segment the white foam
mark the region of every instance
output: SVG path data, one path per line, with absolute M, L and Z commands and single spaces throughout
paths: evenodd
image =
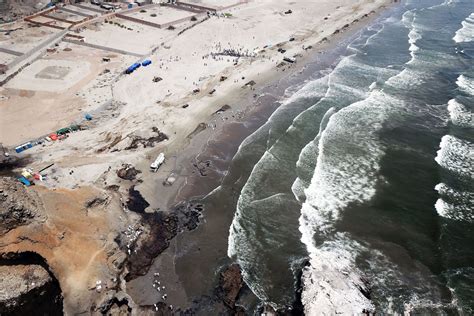
M 464 140 L 459 139 L 451 135 L 446 135 L 442 137 L 440 144 L 440 150 L 438 150 L 435 160 L 440 166 L 448 170 L 464 177 L 469 177 L 474 179 L 474 145 Z
M 415 54 L 419 49 L 419 48 L 416 44 L 416 42 L 422 38 L 422 36 L 412 25 L 412 27 L 408 35 L 409 39 L 408 41 L 410 45 L 409 50 L 413 60 L 414 58 L 415 60 Z
M 373 311 L 374 307 L 370 300 L 363 295 L 360 290 L 366 288 L 361 278 L 361 274 L 355 266 L 355 260 L 362 246 L 342 234 L 338 234 L 335 240 L 326 242 L 317 249 L 311 261 L 311 265 L 304 270 L 302 278 L 303 285 L 302 302 L 305 308 L 305 315 L 332 315 L 337 314 L 352 315 L 359 314 L 364 310 L 369 311 Z
M 465 106 L 454 99 L 451 99 L 448 103 L 448 109 L 450 117 L 451 122 L 455 125 L 462 127 L 474 127 L 474 117 L 473 115 Z
M 459 192 L 451 188 L 445 183 L 441 183 L 435 186 L 435 190 L 439 192 L 440 197 L 435 204 L 435 208 L 438 213 L 438 215 L 447 218 L 454 220 L 463 221 L 474 222 L 474 212 L 473 208 L 474 204 L 474 193 L 470 192 Z M 450 202 L 445 201 L 445 199 L 449 199 Z
M 464 75 L 460 75 L 457 79 L 456 83 L 460 89 L 461 90 L 472 96 L 474 96 L 474 79 L 468 77 Z
M 437 211 L 439 216 L 453 220 L 460 221 L 464 221 L 474 223 L 474 215 L 471 208 L 473 204 L 472 203 L 470 208 L 468 205 L 455 205 L 447 202 L 440 198 L 435 204 L 436 211 Z
M 469 42 L 474 41 L 474 13 L 471 13 L 469 17 L 467 17 L 462 23 L 461 21 L 462 26 L 458 31 L 457 30 L 453 39 L 456 43 Z
M 292 103 L 305 99 L 310 98 L 324 97 L 327 93 L 328 87 L 327 88 L 329 77 L 332 75 L 330 74 L 326 76 L 310 82 L 308 83 L 291 97 L 283 102 L 281 106 L 279 106 L 277 110 L 273 112 L 269 118 L 266 123 L 259 127 L 255 132 L 250 135 L 240 144 L 236 154 L 236 157 L 242 153 L 242 148 L 243 148 L 252 143 L 263 133 L 267 133 L 268 130 L 279 116 L 284 115 L 285 112 L 291 110 Z
M 424 82 L 423 77 L 424 73 L 409 68 L 405 68 L 398 74 L 390 78 L 386 81 L 386 85 L 392 86 L 397 89 L 404 90 L 412 89 L 416 86 L 422 85 Z
M 367 99 L 353 104 L 332 115 L 326 128 L 321 135 L 317 165 L 310 186 L 305 190 L 306 200 L 302 207 L 299 221 L 302 241 L 306 246 L 310 255 L 311 268 L 306 271 L 306 278 L 318 285 L 314 286 L 308 284 L 303 292 L 303 297 L 306 313 L 310 315 L 317 310 L 335 307 L 328 302 L 327 293 L 331 296 L 330 301 L 335 302 L 340 310 L 349 313 L 359 313 L 365 308 L 370 310 L 370 302 L 357 288 L 350 285 L 356 284 L 357 274 L 353 272 L 353 264 L 347 253 L 336 247 L 326 248 L 316 244 L 315 235 L 328 237 L 333 233 L 334 225 L 340 217 L 340 212 L 351 203 L 368 201 L 375 195 L 379 169 L 379 162 L 384 152 L 383 146 L 379 141 L 377 135 L 382 123 L 388 118 L 390 109 L 397 106 L 398 101 L 375 89 Z M 331 282 L 325 282 L 328 274 Z M 333 241 L 336 246 L 340 241 Z
M 421 33 L 417 30 L 415 22 L 416 16 L 416 12 L 413 10 L 409 10 L 404 13 L 402 17 L 402 22 L 404 26 L 410 30 L 408 36 L 408 43 L 410 44 L 409 49 L 411 57 L 411 59 L 407 64 L 412 63 L 415 59 L 415 54 L 419 49 L 419 48 L 416 44 L 417 41 L 422 38 L 422 37 Z
M 300 220 L 300 228 L 303 234 L 302 238 L 310 253 L 316 250 L 313 239 L 314 231 L 324 231 L 332 228 L 333 223 L 339 216 L 339 211 L 346 207 L 350 202 L 360 202 L 369 200 L 375 192 L 375 184 L 379 167 L 378 162 L 383 153 L 382 145 L 378 141 L 375 133 L 380 127 L 386 113 L 383 109 L 389 97 L 375 90 L 368 99 L 361 101 L 343 109 L 330 117 L 328 125 L 322 134 L 319 144 L 319 155 L 311 184 L 305 192 L 308 200 L 303 205 Z M 350 149 L 342 147 L 348 145 Z
M 327 124 L 330 118 L 336 111 L 335 107 L 331 107 L 324 115 L 321 121 L 319 129 L 317 136 L 302 149 L 300 153 L 297 161 L 296 166 L 298 170 L 304 170 L 305 173 L 309 173 L 315 170 L 307 170 L 310 165 L 312 161 L 316 160 L 318 155 L 318 146 L 321 135 Z M 308 187 L 309 183 L 305 183 L 298 177 L 295 181 L 292 186 L 292 191 L 294 194 L 296 199 L 301 202 L 305 199 L 305 195 L 304 190 Z
M 323 77 L 316 80 L 310 81 L 302 87 L 302 88 L 295 92 L 288 98 L 284 101 L 283 105 L 287 105 L 303 99 L 316 98 L 321 98 L 326 95 L 328 82 L 332 72 L 327 75 Z

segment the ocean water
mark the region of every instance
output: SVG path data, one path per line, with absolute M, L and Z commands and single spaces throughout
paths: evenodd
M 323 311 L 351 313 L 365 309 L 388 313 L 433 313 L 474 314 L 474 2 L 470 0 L 409 0 L 364 31 L 345 48 L 345 54 L 334 66 L 318 71 L 314 78 L 296 90 L 289 90 L 282 104 L 261 127 L 241 143 L 233 164 L 250 165 L 251 171 L 239 193 L 228 241 L 228 256 L 240 264 L 247 285 L 260 300 L 277 308 L 292 306 L 297 285 L 303 283 L 302 301 L 307 315 Z

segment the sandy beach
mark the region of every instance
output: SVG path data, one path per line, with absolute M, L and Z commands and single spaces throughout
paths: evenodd
M 44 172 L 45 178 L 26 190 L 32 190 L 44 206 L 43 222 L 14 228 L 0 238 L 0 253 L 33 251 L 43 257 L 61 286 L 65 314 L 115 312 L 125 305 L 138 315 L 151 313 L 158 308 L 172 314 L 171 305 L 183 311 L 192 306 L 194 297 L 201 291 L 215 287 L 213 276 L 193 288 L 184 287 L 176 271 L 192 267 L 173 267 L 181 250 L 204 240 L 181 237 L 180 232 L 194 230 L 193 197 L 201 197 L 214 189 L 240 141 L 269 116 L 278 100 L 268 94 L 284 96 L 283 81 L 304 71 L 306 64 L 322 51 L 365 26 L 392 0 L 354 1 L 345 0 L 283 1 L 202 1 L 192 2 L 218 9 L 215 14 L 197 13 L 155 4 L 125 15 L 153 23 L 168 24 L 174 20 L 173 28 L 159 28 L 113 16 L 81 27 L 68 33 L 83 39 L 63 40 L 26 65 L 11 78 L 0 77 L 4 82 L 0 88 L 0 142 L 16 160 L 7 174 L 19 175 L 25 167 L 37 171 L 54 163 Z M 24 53 L 58 30 L 44 26 L 34 27 L 19 20 L 22 29 L 0 37 L 0 46 Z M 58 130 L 76 123 L 82 128 L 60 141 L 45 141 L 19 154 L 14 153 L 14 147 L 27 142 L 37 141 Z M 156 173 L 150 172 L 150 165 L 160 152 L 165 154 L 166 162 Z M 235 141 L 219 145 L 221 156 L 214 157 L 208 152 L 219 140 L 232 138 L 235 133 Z M 216 238 L 227 234 L 226 218 L 215 222 Z M 123 71 L 135 62 L 148 59 L 152 62 L 127 75 Z M 156 272 L 161 270 L 163 283 L 169 288 L 156 292 Z M 209 305 L 211 309 L 228 311 L 229 305 L 221 302 Z M 175 207 L 181 203 L 189 203 L 184 210 Z M 57 17 L 81 21 L 63 14 Z M 284 57 L 295 59 L 295 63 L 283 61 Z M 9 64 L 13 58 L 9 54 L 4 63 Z M 67 4 L 68 9 L 86 11 Z M 40 229 L 41 234 L 33 234 L 34 229 Z M 71 24 L 56 22 L 59 27 Z M 98 49 L 87 44 L 104 46 Z

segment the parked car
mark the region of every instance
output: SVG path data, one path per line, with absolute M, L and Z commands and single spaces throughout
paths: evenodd
M 100 7 L 106 10 L 112 10 L 115 8 L 111 5 L 107 4 L 101 4 Z
M 91 4 L 96 5 L 101 5 L 101 2 L 97 0 L 91 0 Z

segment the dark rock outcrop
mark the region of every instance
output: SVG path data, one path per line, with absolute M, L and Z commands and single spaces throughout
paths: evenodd
M 127 267 L 129 272 L 126 278 L 127 281 L 146 274 L 155 257 L 156 257 L 167 248 L 168 248 L 170 240 L 176 236 L 178 229 L 178 217 L 174 214 L 166 214 L 162 212 L 155 212 L 153 213 L 142 213 L 143 223 L 147 223 L 148 227 L 148 232 L 145 238 L 141 241 L 137 250 L 131 254 L 127 263 Z
M 232 264 L 224 271 L 220 273 L 219 287 L 222 297 L 223 302 L 231 309 L 235 309 L 235 304 L 238 297 L 240 291 L 244 284 L 239 265 L 235 264 Z
M 158 128 L 154 127 L 153 127 L 151 131 L 157 135 L 153 136 L 147 138 L 139 136 L 131 136 L 132 141 L 131 142 L 124 150 L 137 149 L 139 145 L 142 145 L 144 148 L 149 147 L 154 147 L 155 144 L 169 139 L 167 135 L 159 130 Z
M 43 206 L 38 196 L 34 191 L 26 189 L 20 182 L 13 178 L 5 177 L 0 177 L 0 234 L 4 234 L 13 229 L 19 226 L 30 224 L 34 220 L 41 220 L 43 215 Z
M 135 180 L 137 175 L 142 172 L 139 170 L 135 169 L 132 165 L 128 164 L 124 164 L 121 166 L 123 167 L 118 170 L 117 171 L 117 176 L 122 179 L 127 180 Z
M 175 207 L 174 211 L 178 216 L 180 231 L 185 229 L 189 230 L 193 230 L 198 227 L 199 222 L 203 209 L 203 205 L 198 203 L 190 202 L 180 204 Z
M 58 281 L 49 270 L 48 266 L 43 258 L 37 254 L 32 252 L 27 252 L 23 253 L 9 253 L 3 254 L 0 258 L 0 315 L 52 315 L 63 315 L 63 299 Z
M 44 286 L 51 281 L 51 279 L 47 271 L 38 265 L 15 265 L 11 266 L 0 266 L 0 282 L 2 290 L 0 293 L 0 308 L 3 312 L 14 309 L 21 303 L 16 299 L 19 297 Z
M 109 201 L 109 197 L 107 196 L 98 196 L 96 197 L 86 201 L 85 206 L 87 208 L 92 208 L 97 207 L 102 205 L 106 205 Z
M 209 169 L 211 165 L 211 160 L 201 161 L 197 160 L 199 161 L 194 162 L 193 165 L 198 171 L 201 176 L 207 176 L 207 169 Z
M 129 196 L 126 203 L 129 210 L 140 214 L 145 214 L 145 210 L 150 204 L 146 201 L 138 190 L 135 190 L 135 186 L 131 186 L 129 189 Z

